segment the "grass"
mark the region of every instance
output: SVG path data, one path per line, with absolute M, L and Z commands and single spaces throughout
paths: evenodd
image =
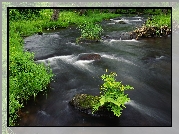
M 153 16 L 151 22 L 149 19 L 146 23 L 146 26 L 149 27 L 158 27 L 159 28 L 163 26 L 167 26 L 167 27 L 171 28 L 171 15 L 170 14 L 168 15 L 157 15 Z

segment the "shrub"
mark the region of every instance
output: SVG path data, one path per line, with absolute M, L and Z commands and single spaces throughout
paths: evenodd
M 14 33 L 12 29 L 10 32 L 9 41 L 10 48 L 9 55 L 9 125 L 11 126 L 15 125 L 15 122 L 18 116 L 18 110 L 24 106 L 24 102 L 25 102 L 30 99 L 30 97 L 34 96 L 34 97 L 41 91 L 46 91 L 46 87 L 50 82 L 51 81 L 53 76 L 52 71 L 49 67 L 45 67 L 45 65 L 43 64 L 38 64 L 34 62 L 34 54 L 29 52 L 24 52 L 23 50 L 22 39 L 18 33 Z
M 98 24 L 95 24 L 91 22 L 86 22 L 82 24 L 77 27 L 79 30 L 80 28 L 81 33 L 81 37 L 77 39 L 77 43 L 79 39 L 86 39 L 95 40 L 99 40 L 101 37 L 101 35 L 103 31 L 102 27 Z
M 101 76 L 104 83 L 100 88 L 101 92 L 100 93 L 100 98 L 98 103 L 94 104 L 93 109 L 93 113 L 98 110 L 98 109 L 103 106 L 108 108 L 107 109 L 112 111 L 113 112 L 115 116 L 119 117 L 121 114 L 122 112 L 120 111 L 124 109 L 122 108 L 125 108 L 125 105 L 123 105 L 131 99 L 127 97 L 128 95 L 124 93 L 124 90 L 133 89 L 135 89 L 134 88 L 128 85 L 124 86 L 123 84 L 122 86 L 122 82 L 116 82 L 115 77 L 117 74 L 113 72 L 112 72 L 108 75 L 105 74 Z
M 28 20 L 33 18 L 41 16 L 40 15 L 40 13 L 41 9 L 27 9 L 29 8 L 25 9 L 20 9 L 22 8 L 18 9 L 10 9 L 9 12 L 9 20 L 12 21 L 24 20 Z

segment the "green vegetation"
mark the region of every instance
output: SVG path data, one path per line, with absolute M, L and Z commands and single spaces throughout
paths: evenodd
M 78 43 L 81 39 L 83 39 L 96 40 L 96 41 L 100 40 L 101 36 L 101 35 L 103 31 L 102 27 L 98 24 L 91 23 L 89 22 L 85 22 L 87 23 L 83 23 L 83 24 L 78 26 L 78 30 L 79 28 L 81 32 L 81 37 L 77 38 L 76 42 Z
M 11 126 L 16 125 L 16 120 L 18 116 L 18 110 L 23 107 L 25 102 L 34 96 L 34 97 L 40 92 L 46 91 L 46 88 L 52 79 L 53 75 L 51 69 L 43 64 L 38 64 L 34 62 L 34 54 L 27 52 L 23 50 L 23 37 L 29 36 L 39 32 L 43 32 L 44 29 L 47 30 L 59 28 L 65 28 L 72 24 L 81 25 L 85 22 L 92 24 L 92 25 L 103 20 L 106 19 L 117 16 L 116 14 L 112 14 L 108 13 L 104 14 L 93 14 L 85 16 L 84 15 L 80 16 L 76 13 L 71 11 L 61 11 L 58 21 L 51 21 L 50 19 L 53 12 L 49 9 L 41 10 L 35 10 L 31 11 L 27 9 L 22 12 L 15 9 L 10 9 L 9 12 L 9 46 L 10 44 L 9 53 L 9 93 L 9 125 Z M 99 35 L 98 31 L 100 27 L 96 24 L 95 27 L 98 30 L 91 34 Z M 92 38 L 95 36 L 91 35 L 89 36 Z M 86 35 L 82 37 L 87 37 Z
M 52 80 L 53 75 L 51 69 L 43 64 L 38 64 L 34 62 L 34 54 L 27 52 L 23 50 L 23 37 L 29 36 L 45 30 L 51 30 L 59 28 L 65 28 L 71 25 L 76 25 L 81 33 L 81 37 L 77 38 L 77 42 L 81 39 L 99 40 L 103 29 L 99 24 L 102 20 L 121 16 L 120 15 L 119 12 L 124 13 L 134 14 L 138 12 L 142 12 L 142 10 L 132 9 L 128 10 L 120 9 L 116 10 L 100 9 L 87 9 L 84 14 L 78 14 L 79 10 L 73 9 L 61 9 L 60 12 L 59 17 L 57 21 L 51 21 L 51 17 L 53 13 L 53 9 L 32 9 L 34 10 L 26 9 L 21 10 L 13 9 L 9 9 L 9 47 L 10 52 L 9 61 L 9 116 L 9 125 L 11 126 L 15 125 L 18 115 L 17 113 L 19 109 L 23 107 L 25 102 L 31 97 L 36 96 L 40 92 L 46 91 L 46 87 Z M 105 83 L 101 89 L 101 97 L 99 103 L 94 107 L 94 111 L 98 109 L 99 107 L 104 105 L 109 107 L 113 111 L 116 116 L 120 116 L 120 111 L 125 102 L 129 100 L 124 93 L 123 88 L 124 90 L 133 88 L 129 86 L 124 86 L 119 82 L 115 82 L 114 76 L 116 75 L 115 73 L 108 75 L 103 75 L 102 77 Z M 146 26 L 152 25 L 159 26 L 166 25 L 169 27 L 171 26 L 170 21 L 169 15 L 161 16 L 154 16 L 154 21 L 147 21 Z M 150 8 L 149 10 L 144 10 L 146 13 L 153 12 Z M 155 14 L 159 14 L 164 11 L 159 11 Z
M 18 116 L 17 111 L 25 105 L 23 104 L 33 96 L 35 97 L 39 92 L 44 91 L 46 90 L 46 86 L 49 84 L 53 77 L 52 70 L 48 67 L 42 64 L 36 64 L 34 61 L 34 54 L 29 52 L 23 51 L 23 41 L 21 37 L 20 38 L 21 32 L 17 31 L 18 25 L 13 25 L 13 24 L 18 22 L 16 22 L 11 21 L 10 23 L 9 40 L 9 69 L 9 125 L 11 126 L 15 125 L 15 120 L 16 120 Z M 30 32 L 28 31 L 24 31 L 28 34 L 30 34 Z M 19 25 L 19 27 L 23 27 L 23 23 L 22 25 Z
M 161 15 L 155 15 L 151 17 L 150 18 L 149 16 L 147 20 L 143 26 L 135 29 L 134 32 L 135 33 L 137 34 L 137 38 L 136 39 L 140 38 L 141 37 L 157 37 L 166 36 L 170 34 L 171 34 L 171 14 L 167 14 L 165 15 L 159 14 Z
M 167 26 L 167 27 L 171 28 L 171 14 L 167 14 L 169 15 L 156 15 L 151 18 L 148 19 L 145 25 L 148 27 L 158 27 L 159 28 L 163 26 Z
M 148 15 L 155 15 L 166 14 L 171 13 L 171 10 L 168 10 L 164 9 L 166 10 L 162 9 L 150 9 L 140 8 L 134 9 L 136 8 L 130 9 L 131 8 L 127 8 L 123 9 L 117 9 L 113 12 L 120 14 L 133 14 Z
M 135 89 L 134 88 L 128 85 L 124 86 L 123 84 L 122 86 L 122 82 L 116 82 L 115 76 L 117 76 L 117 74 L 112 72 L 108 75 L 105 74 L 101 76 L 104 83 L 100 88 L 101 92 L 100 93 L 100 98 L 98 102 L 93 105 L 93 112 L 97 111 L 101 106 L 107 107 L 107 109 L 112 111 L 114 114 L 115 115 L 119 117 L 121 114 L 122 112 L 120 111 L 124 109 L 122 108 L 125 108 L 125 105 L 123 105 L 131 99 L 126 96 L 128 95 L 124 93 L 124 90 L 133 89 Z

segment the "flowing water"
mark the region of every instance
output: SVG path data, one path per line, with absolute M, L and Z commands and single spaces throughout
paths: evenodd
M 50 65 L 55 75 L 54 78 L 55 82 L 50 83 L 51 88 L 47 96 L 48 97 L 41 95 L 37 96 L 36 101 L 30 101 L 24 109 L 22 109 L 23 114 L 18 122 L 20 126 L 171 126 L 171 47 L 171 37 L 161 38 L 156 38 L 137 40 L 123 40 L 119 38 L 119 34 L 127 32 L 142 24 L 144 20 L 142 17 L 124 17 L 123 19 L 127 24 L 120 24 L 118 19 L 112 19 L 109 21 L 103 21 L 101 24 L 105 31 L 104 35 L 109 35 L 113 39 L 105 39 L 100 42 L 89 44 L 85 44 L 77 45 L 75 42 L 76 38 L 80 36 L 80 32 L 74 27 L 72 27 L 51 32 L 47 32 L 42 35 L 35 35 L 25 38 L 25 49 L 35 53 L 35 58 L 36 62 L 42 62 Z M 131 99 L 131 101 L 126 104 L 126 108 L 122 111 L 122 115 L 118 118 L 114 118 L 94 117 L 81 112 L 73 108 L 69 103 L 69 102 L 75 94 L 84 93 L 94 95 L 99 95 L 99 88 L 102 83 L 101 76 L 107 68 L 109 72 L 115 72 L 118 74 L 116 79 L 124 84 L 128 84 L 134 87 L 136 89 L 127 91 L 126 92 Z M 101 59 L 97 61 L 91 60 L 78 60 L 78 56 L 85 53 L 96 53 L 100 55 Z

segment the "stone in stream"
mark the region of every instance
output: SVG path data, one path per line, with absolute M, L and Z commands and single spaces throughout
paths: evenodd
M 43 32 L 37 32 L 38 35 L 43 35 Z
M 87 53 L 85 54 L 81 54 L 79 55 L 77 60 L 100 60 L 101 58 L 102 57 L 98 54 Z
M 114 39 L 119 40 L 129 40 L 136 39 L 137 38 L 137 34 L 134 32 L 123 32 L 119 34 L 114 36 L 106 35 L 102 36 L 102 40 Z
M 117 21 L 117 23 L 122 24 L 126 24 L 128 23 L 123 20 L 119 20 L 121 21 Z
M 78 40 L 78 44 L 88 44 L 86 45 L 97 43 L 101 41 L 98 39 L 87 39 L 79 38 Z
M 114 18 L 116 19 L 110 19 L 110 20 L 115 22 L 116 23 L 123 24 L 127 24 L 127 20 L 125 20 L 122 18 L 123 19 L 119 18 Z
M 103 117 L 117 117 L 115 116 L 114 116 L 113 112 L 106 110 L 108 109 L 104 107 L 100 107 L 97 112 L 96 110 L 94 113 L 92 113 L 93 105 L 97 102 L 99 101 L 99 97 L 97 96 L 90 95 L 86 94 L 76 94 L 69 103 L 72 106 L 76 109 L 77 109 L 82 112 L 88 114 L 92 116 Z

